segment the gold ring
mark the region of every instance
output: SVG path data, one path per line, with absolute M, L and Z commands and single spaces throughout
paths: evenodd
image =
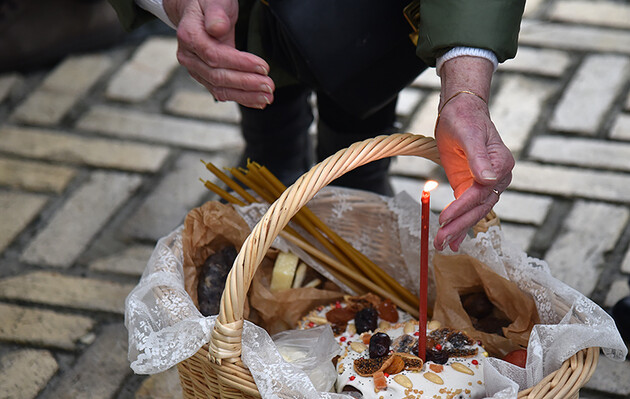
M 501 193 L 496 189 L 493 188 L 492 190 L 493 194 L 494 192 L 497 196 L 499 200 L 500 198 Z

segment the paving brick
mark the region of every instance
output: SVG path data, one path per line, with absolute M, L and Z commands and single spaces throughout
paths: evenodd
M 128 62 L 114 75 L 106 89 L 106 97 L 110 99 L 131 102 L 143 101 L 149 98 L 154 91 L 165 83 L 179 64 L 176 57 L 177 43 L 176 38 L 152 38 L 143 43 Z
M 513 171 L 513 179 L 510 187 L 516 190 L 569 197 L 578 197 L 609 201 L 616 201 L 626 202 L 630 201 L 630 176 L 624 174 L 555 166 L 542 165 L 523 161 L 517 163 Z
M 14 88 L 22 79 L 19 74 L 15 73 L 8 73 L 6 74 L 0 75 L 0 103 L 2 103 L 11 93 Z
M 43 310 L 0 303 L 0 340 L 22 344 L 51 347 L 69 350 L 75 350 L 77 341 L 91 330 L 94 324 L 92 319 L 82 316 L 70 315 L 48 310 Z
M 133 143 L 90 137 L 83 137 L 54 131 L 13 127 L 0 128 L 0 138 L 3 144 L 2 150 L 14 154 L 22 156 L 63 162 L 83 164 L 103 168 L 113 168 L 133 171 L 148 172 L 153 172 L 159 169 L 169 154 L 169 149 L 163 146 Z
M 550 122 L 550 127 L 557 130 L 575 132 L 590 135 L 595 135 L 605 115 L 627 80 L 630 73 L 630 58 L 623 56 L 598 54 L 587 57 L 579 68 L 568 87 L 564 92 Z
M 440 95 L 439 92 L 433 92 L 426 98 L 421 107 L 412 117 L 406 129 L 405 130 L 412 133 L 432 137 L 434 136 L 435 123 L 437 116 L 437 112 L 440 99 Z
M 548 263 L 554 276 L 587 296 L 591 294 L 597 282 L 604 253 L 612 249 L 619 238 L 628 220 L 630 214 L 627 208 L 600 203 L 577 201 L 570 213 L 565 220 L 559 235 L 545 255 L 545 259 Z
M 432 161 L 420 157 L 410 156 L 399 156 L 394 158 L 390 167 L 390 173 L 393 175 L 398 175 L 414 177 L 425 179 L 429 179 L 437 174 L 437 169 L 439 166 Z M 418 183 L 422 184 L 424 183 L 420 182 Z
M 214 175 L 207 171 L 200 160 L 211 162 L 220 168 L 224 166 L 234 166 L 227 163 L 226 159 L 220 156 L 211 157 L 206 154 L 196 153 L 184 153 L 178 160 L 170 172 L 155 188 L 145 201 L 128 221 L 125 226 L 125 231 L 135 237 L 156 240 L 169 233 L 183 222 L 185 216 L 192 208 L 199 205 L 201 200 L 210 193 L 199 180 L 200 177 L 216 182 Z
M 43 125 L 52 125 L 58 123 L 76 103 L 104 74 L 111 67 L 111 60 L 106 55 L 86 55 L 69 57 L 50 73 L 38 89 L 34 92 L 21 104 L 16 109 L 12 116 L 16 120 L 29 123 Z
M 44 388 L 51 378 L 57 371 L 59 367 L 54 357 L 49 351 L 41 350 L 26 349 L 12 352 L 7 354 L 0 359 L 0 398 L 5 399 L 33 399 Z
M 68 167 L 38 162 L 27 161 L 5 158 L 0 158 L 0 184 L 23 189 L 30 191 L 61 193 L 76 175 L 76 170 Z
M 616 142 L 587 139 L 550 136 L 538 136 L 533 140 L 529 154 L 529 159 L 555 163 L 572 165 L 593 168 L 613 169 L 617 170 L 630 171 L 630 164 L 627 163 L 630 158 L 630 144 Z
M 544 0 L 529 0 L 525 2 L 524 14 L 523 12 L 524 19 L 525 18 L 531 18 L 536 17 L 542 7 L 541 6 L 544 2 Z
M 510 243 L 514 244 L 521 248 L 525 253 L 530 245 L 537 231 L 535 227 L 523 225 L 501 222 L 501 229 L 503 232 L 505 240 Z
M 47 197 L 39 195 L 23 193 L 5 192 L 0 192 L 0 219 L 3 223 L 0 223 L 0 252 L 2 252 L 15 238 L 39 213 L 46 203 Z
M 597 367 L 593 375 L 586 384 L 584 388 L 592 389 L 609 394 L 626 396 L 624 395 L 630 395 L 630 361 L 619 362 L 611 360 L 604 356 L 600 356 Z
M 396 109 L 397 115 L 408 117 L 414 111 L 418 104 L 424 97 L 423 93 L 419 91 L 412 88 L 404 88 L 399 94 Z
M 419 201 L 420 196 L 426 180 L 421 180 L 403 177 L 394 176 L 391 180 L 393 189 L 396 194 L 400 193 L 404 191 L 417 201 Z M 430 204 L 432 212 L 438 213 L 449 203 L 454 199 L 452 191 L 447 183 L 440 182 L 439 186 L 431 192 L 431 200 Z
M 627 276 L 613 282 L 605 299 L 604 306 L 609 307 L 613 306 L 621 299 L 629 295 L 630 295 L 630 286 Z
M 174 367 L 164 372 L 157 374 L 151 376 L 145 380 L 135 394 L 135 399 L 179 399 L 183 397 L 183 390 L 182 390 L 177 369 Z
M 182 90 L 175 93 L 169 100 L 166 105 L 166 110 L 170 113 L 182 116 L 200 118 L 233 123 L 239 123 L 241 118 L 238 106 L 235 102 L 215 102 L 211 94 L 207 92 L 191 91 Z
M 587 24 L 626 29 L 630 29 L 630 5 L 609 1 L 575 1 L 571 0 L 552 3 L 548 16 L 553 20 L 579 24 Z
M 519 37 L 519 44 L 523 45 L 547 47 L 566 50 L 573 50 L 603 52 L 615 52 L 619 53 L 630 54 L 630 32 L 614 29 L 582 26 L 556 23 L 549 23 L 536 20 L 523 20 L 521 26 Z
M 412 82 L 411 86 L 415 87 L 431 89 L 440 90 L 441 86 L 441 82 L 440 78 L 436 73 L 435 68 L 428 68 L 423 72 Z
M 39 271 L 6 278 L 0 281 L 0 298 L 11 300 L 16 300 L 88 310 L 112 312 L 123 314 L 125 298 L 135 286 L 131 284 L 123 284 L 102 280 L 70 276 L 65 276 L 55 272 Z
M 238 126 L 209 122 L 200 122 L 171 117 L 125 110 L 121 108 L 100 106 L 91 109 L 77 124 L 78 128 L 119 137 L 151 141 L 192 148 L 198 150 L 219 150 L 244 146 Z
M 61 267 L 69 267 L 86 247 L 94 236 L 140 184 L 142 178 L 133 175 L 97 171 L 93 173 L 88 181 L 69 197 L 65 203 L 57 212 L 46 227 L 32 240 L 22 256 L 22 260 L 26 262 Z
M 626 111 L 630 111 L 630 92 L 629 92 L 625 102 L 625 107 L 624 107 Z
M 616 119 L 613 126 L 611 130 L 610 137 L 614 139 L 630 141 L 630 114 L 620 114 Z
M 48 397 L 53 398 L 96 399 L 113 399 L 126 378 L 132 373 L 127 358 L 127 331 L 122 323 L 107 325 L 99 335 L 95 342 L 82 354 L 74 365 L 72 369 L 62 375 L 60 380 Z
M 553 202 L 552 198 L 541 196 L 505 191 L 501 196 L 499 202 L 495 205 L 494 209 L 501 220 L 507 220 L 513 222 L 537 225 L 541 225 L 545 219 Z
M 526 144 L 529 135 L 540 116 L 550 95 L 555 92 L 557 86 L 541 80 L 519 76 L 508 77 L 503 81 L 497 94 L 491 101 L 490 113 L 493 121 L 505 144 L 512 152 L 520 153 Z
M 126 275 L 139 276 L 143 273 L 149 259 L 154 249 L 154 246 L 147 246 L 139 245 L 130 247 L 121 252 L 102 258 L 96 260 L 90 263 L 89 269 L 97 271 L 124 274 Z
M 630 249 L 628 249 L 625 255 L 621 265 L 621 271 L 624 273 L 630 274 Z
M 516 57 L 499 65 L 498 70 L 502 72 L 517 72 L 529 74 L 534 74 L 553 77 L 561 77 L 565 72 L 571 61 L 569 53 L 559 50 L 535 48 L 521 46 L 518 50 Z

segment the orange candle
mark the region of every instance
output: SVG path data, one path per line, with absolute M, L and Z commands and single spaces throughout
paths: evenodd
M 429 226 L 430 204 L 430 191 L 437 187 L 438 182 L 432 181 L 427 181 L 422 192 L 421 201 L 421 236 L 420 259 L 420 275 L 419 298 L 419 325 L 418 348 L 418 356 L 424 361 L 426 361 L 426 337 L 428 296 L 427 292 L 428 288 L 428 262 L 429 240 Z

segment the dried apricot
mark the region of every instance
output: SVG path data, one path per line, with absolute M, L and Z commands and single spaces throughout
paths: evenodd
M 379 317 L 382 319 L 392 323 L 396 323 L 398 321 L 399 315 L 395 304 L 388 298 L 380 303 L 377 309 Z

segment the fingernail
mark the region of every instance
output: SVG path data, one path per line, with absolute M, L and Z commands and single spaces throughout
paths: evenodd
M 483 171 L 482 171 L 481 175 L 484 180 L 497 180 L 497 175 L 491 170 L 485 170 Z
M 452 219 L 449 219 L 445 220 L 445 221 L 441 223 L 439 227 L 441 228 L 445 226 L 446 225 L 451 222 Z
M 267 93 L 272 94 L 273 92 L 272 88 L 268 84 L 264 84 L 260 86 L 262 91 Z
M 260 65 L 256 67 L 258 73 L 262 74 L 266 76 L 268 75 L 268 70 L 262 66 L 260 66 Z

